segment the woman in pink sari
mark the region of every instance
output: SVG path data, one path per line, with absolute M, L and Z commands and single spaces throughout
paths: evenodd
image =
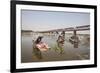
M 47 44 L 43 42 L 42 43 L 42 38 L 44 37 L 40 36 L 39 36 L 35 42 L 36 46 L 36 48 L 37 48 L 41 51 L 47 51 L 49 48 Z

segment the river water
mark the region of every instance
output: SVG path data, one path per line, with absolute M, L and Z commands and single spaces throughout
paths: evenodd
M 49 50 L 45 52 L 40 52 L 39 50 L 39 52 L 35 50 L 34 49 L 33 47 L 34 43 L 33 38 L 35 37 L 35 33 L 34 35 L 32 34 L 22 34 L 21 45 L 21 61 L 22 63 L 37 62 L 57 61 L 64 61 L 79 60 L 85 60 L 90 59 L 90 42 L 85 39 L 90 36 L 88 35 L 83 34 L 85 35 L 78 35 L 80 40 L 80 42 L 78 48 L 74 48 L 72 43 L 69 42 L 70 35 L 71 36 L 73 35 L 67 34 L 65 36 L 65 42 L 63 47 L 64 51 L 61 55 L 59 52 L 59 48 L 58 50 L 56 50 L 57 46 L 57 42 L 56 41 L 58 36 L 54 35 L 43 35 L 43 37 L 42 41 L 48 44 L 50 48 Z M 35 38 L 34 40 L 36 40 Z

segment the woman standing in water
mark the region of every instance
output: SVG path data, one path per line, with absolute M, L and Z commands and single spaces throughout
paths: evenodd
M 63 49 L 65 38 L 65 32 L 64 31 L 60 34 L 62 35 L 59 35 L 57 40 L 57 44 L 60 50 L 60 54 L 62 54 L 64 51 L 64 47 Z

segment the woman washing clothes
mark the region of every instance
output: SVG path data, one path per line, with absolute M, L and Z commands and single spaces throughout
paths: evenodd
M 47 51 L 49 48 L 47 44 L 43 42 L 42 43 L 42 38 L 44 37 L 40 36 L 39 36 L 35 42 L 36 46 L 35 44 L 36 48 L 37 48 L 41 51 Z

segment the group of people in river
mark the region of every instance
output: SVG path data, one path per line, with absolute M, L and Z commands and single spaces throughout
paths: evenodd
M 36 40 L 35 42 L 34 40 L 34 44 L 35 48 L 37 48 L 40 52 L 43 51 L 48 51 L 51 47 L 48 46 L 48 44 L 42 41 L 43 36 L 39 36 Z M 60 54 L 62 54 L 64 53 L 64 48 L 63 47 L 65 43 L 65 31 L 62 31 L 60 35 L 58 37 L 56 41 L 57 43 L 58 48 L 59 46 Z M 69 42 L 71 42 L 74 46 L 74 48 L 78 48 L 78 40 L 79 40 L 77 36 L 76 35 L 72 35 L 74 36 L 70 37 Z

